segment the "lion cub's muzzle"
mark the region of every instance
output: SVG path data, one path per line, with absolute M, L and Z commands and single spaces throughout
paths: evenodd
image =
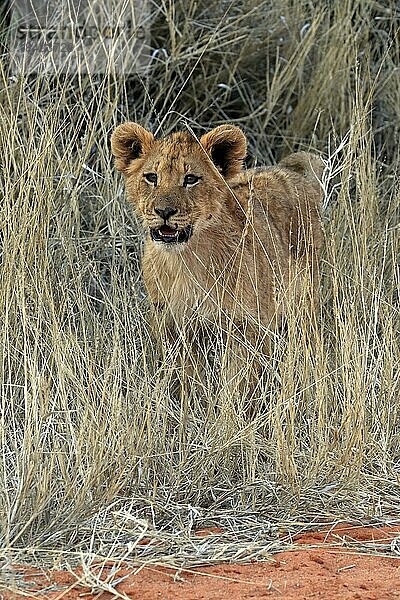
M 154 208 L 154 212 L 165 222 L 160 226 L 151 228 L 150 231 L 151 237 L 154 242 L 160 242 L 168 244 L 175 244 L 187 242 L 192 234 L 192 226 L 190 225 L 183 227 L 179 227 L 179 223 L 174 222 L 174 220 L 170 221 L 173 217 L 179 213 L 179 210 L 173 206 L 161 206 Z
M 150 232 L 151 237 L 154 242 L 162 242 L 168 244 L 177 244 L 182 243 L 188 241 L 192 234 L 192 227 L 193 226 L 189 225 L 182 229 L 174 228 L 166 224 L 165 224 L 160 227 L 151 229 Z

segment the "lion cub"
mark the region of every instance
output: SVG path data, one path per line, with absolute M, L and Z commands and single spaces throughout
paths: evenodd
M 320 180 L 324 167 L 322 160 L 316 156 L 303 152 L 292 154 L 275 166 L 270 168 L 241 170 L 247 147 L 245 135 L 238 127 L 227 124 L 219 126 L 197 139 L 187 132 L 178 132 L 159 140 L 137 123 L 127 122 L 117 127 L 112 135 L 111 141 L 117 169 L 124 174 L 128 197 L 142 220 L 146 233 L 143 261 L 143 276 L 149 297 L 156 310 L 164 308 L 172 324 L 178 329 L 193 319 L 216 323 L 227 329 L 235 327 L 247 337 L 261 327 L 274 328 L 284 315 L 289 300 L 296 305 L 306 294 L 311 306 L 317 299 L 318 275 L 317 260 L 323 237 L 318 210 L 323 196 Z

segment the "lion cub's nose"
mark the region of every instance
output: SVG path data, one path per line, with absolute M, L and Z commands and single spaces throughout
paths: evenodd
M 167 208 L 154 208 L 155 213 L 157 214 L 166 221 L 172 216 L 176 214 L 179 210 L 175 208 L 170 206 L 165 207 Z

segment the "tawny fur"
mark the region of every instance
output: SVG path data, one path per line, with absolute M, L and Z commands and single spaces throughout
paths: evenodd
M 300 302 L 306 284 L 315 303 L 318 295 L 318 256 L 323 238 L 319 214 L 323 193 L 320 180 L 325 165 L 317 156 L 302 152 L 290 155 L 276 166 L 263 169 L 241 170 L 246 153 L 246 138 L 238 127 L 230 125 L 217 127 L 197 140 L 188 132 L 179 132 L 162 139 L 155 139 L 151 133 L 135 123 L 126 123 L 117 127 L 112 136 L 112 151 L 116 159 L 116 167 L 124 174 L 128 196 L 142 220 L 146 233 L 143 261 L 143 277 L 150 300 L 157 307 L 164 307 L 178 328 L 193 316 L 228 327 L 230 322 L 242 328 L 274 327 L 285 313 L 288 297 Z M 179 211 L 167 220 L 167 226 L 180 230 L 191 224 L 193 234 L 187 242 L 174 244 L 152 241 L 149 231 L 163 226 L 165 222 L 154 210 L 172 207 Z M 184 186 L 186 174 L 192 174 L 200 178 L 196 186 Z M 157 174 L 157 184 L 153 185 L 143 176 L 148 173 Z

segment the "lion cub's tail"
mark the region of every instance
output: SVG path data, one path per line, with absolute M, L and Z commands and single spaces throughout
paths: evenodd
M 302 176 L 311 183 L 321 186 L 322 177 L 325 169 L 325 164 L 321 158 L 315 154 L 304 152 L 297 152 L 286 157 L 279 163 L 279 167 L 281 167 L 295 172 Z

